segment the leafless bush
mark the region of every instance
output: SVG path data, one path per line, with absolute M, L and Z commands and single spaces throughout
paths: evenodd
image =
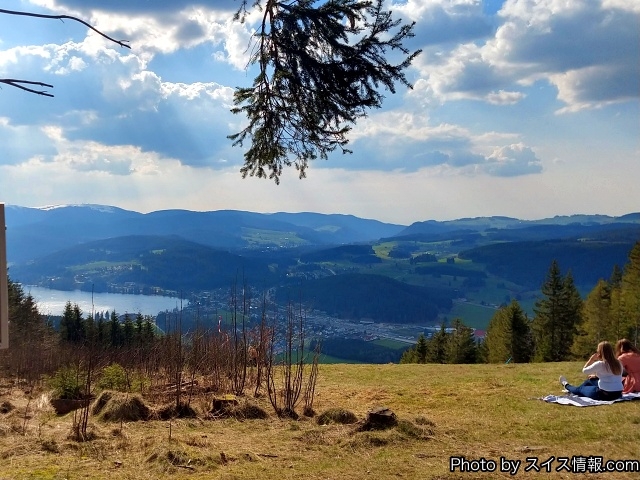
M 304 406 L 305 413 L 311 413 L 317 378 L 318 368 L 319 346 L 314 353 L 309 376 L 305 385 L 305 369 L 308 365 L 308 353 L 305 349 L 305 317 L 301 303 L 296 311 L 292 303 L 287 305 L 286 323 L 284 331 L 283 348 L 281 352 L 277 352 L 278 339 L 275 333 L 275 325 L 271 329 L 268 363 L 266 369 L 266 381 L 268 397 L 277 415 L 285 417 L 297 418 L 296 408 L 304 388 Z M 277 355 L 281 360 L 277 362 Z

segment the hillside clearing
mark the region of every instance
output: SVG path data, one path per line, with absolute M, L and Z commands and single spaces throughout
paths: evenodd
M 601 457 L 605 460 L 640 460 L 640 402 L 629 402 L 600 407 L 580 408 L 547 404 L 534 398 L 561 391 L 556 378 L 563 373 L 572 381 L 581 380 L 580 363 L 549 364 L 491 365 L 321 365 L 314 408 L 318 413 L 337 408 L 353 412 L 362 422 L 371 408 L 384 405 L 395 412 L 400 423 L 394 429 L 360 432 L 357 425 L 333 423 L 320 426 L 314 419 L 288 420 L 275 418 L 266 399 L 246 398 L 271 413 L 267 420 L 210 419 L 205 416 L 211 397 L 192 399 L 192 405 L 200 414 L 199 418 L 125 423 L 110 423 L 91 417 L 90 426 L 97 438 L 82 444 L 68 439 L 73 413 L 57 418 L 39 392 L 31 401 L 22 389 L 5 381 L 0 386 L 0 403 L 15 407 L 0 416 L 0 479 L 70 479 L 87 478 L 106 479 L 199 478 L 218 479 L 286 479 L 395 478 L 450 479 L 514 478 L 511 474 L 500 471 L 500 458 L 523 461 L 515 478 L 578 478 L 578 474 L 555 471 L 560 457 Z M 450 457 L 498 462 L 494 473 L 449 473 Z M 535 456 L 539 465 L 553 456 L 552 472 L 523 471 Z M 589 478 L 629 479 L 638 477 L 638 473 L 591 474 Z

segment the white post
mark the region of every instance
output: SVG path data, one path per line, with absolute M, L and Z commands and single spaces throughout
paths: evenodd
M 6 229 L 4 204 L 0 202 L 0 349 L 6 349 L 9 345 L 9 333 L 8 324 L 9 320 L 8 309 L 8 304 L 9 300 L 8 295 L 7 257 L 6 250 Z

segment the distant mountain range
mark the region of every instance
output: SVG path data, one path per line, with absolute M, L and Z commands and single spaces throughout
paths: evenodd
M 165 291 L 198 292 L 228 287 L 235 281 L 246 282 L 263 291 L 275 289 L 274 299 L 305 296 L 304 300 L 316 309 L 344 318 L 401 323 L 432 323 L 455 314 L 467 317 L 462 319 L 483 327 L 491 313 L 485 306 L 501 304 L 515 298 L 532 305 L 553 259 L 557 261 L 563 271 L 571 270 L 576 284 L 587 293 L 600 278 L 609 278 L 614 265 L 623 266 L 634 243 L 640 240 L 640 212 L 617 217 L 601 215 L 576 215 L 529 221 L 505 217 L 467 218 L 441 222 L 430 220 L 406 226 L 349 216 L 312 213 L 286 213 L 264 214 L 231 210 L 204 212 L 169 210 L 144 214 L 109 206 L 93 205 L 71 205 L 45 208 L 6 206 L 7 242 L 10 278 L 19 282 L 67 290 L 76 289 L 146 293 Z M 465 309 L 459 310 L 460 299 L 467 303 Z
M 184 239 L 207 246 L 235 251 L 250 249 L 281 248 L 339 245 L 370 242 L 388 238 L 411 240 L 431 238 L 436 241 L 456 233 L 460 235 L 489 237 L 493 241 L 533 240 L 572 237 L 588 234 L 625 230 L 635 232 L 634 227 L 640 225 L 640 212 L 616 217 L 601 215 L 584 215 L 562 216 L 530 221 L 501 216 L 470 218 L 448 221 L 427 220 L 407 226 L 360 218 L 351 215 L 308 213 L 280 213 L 266 214 L 229 210 L 198 212 L 183 210 L 164 210 L 144 214 L 111 206 L 84 204 L 35 208 L 7 205 L 6 210 L 8 260 L 10 264 L 24 263 L 67 248 L 96 240 L 134 235 L 155 236 L 176 235 Z
M 283 213 L 265 214 L 227 210 L 204 212 L 181 210 L 165 210 L 144 214 L 115 207 L 99 205 L 74 205 L 39 208 L 31 208 L 8 205 L 5 212 L 7 227 L 7 253 L 9 263 L 23 263 L 66 248 L 101 239 L 137 235 L 177 235 L 186 240 L 217 248 L 239 250 L 251 248 L 288 247 L 307 245 L 331 245 L 371 241 L 382 237 L 395 235 L 404 230 L 404 226 L 363 219 L 349 215 L 326 215 L 314 213 Z

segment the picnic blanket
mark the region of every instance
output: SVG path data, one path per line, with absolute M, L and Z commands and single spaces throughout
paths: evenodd
M 540 399 L 550 403 L 555 403 L 563 405 L 570 405 L 580 407 L 607 405 L 620 402 L 635 400 L 640 400 L 640 393 L 626 393 L 619 399 L 611 401 L 606 401 L 594 400 L 587 397 L 583 397 L 571 394 L 559 395 L 548 395 Z

